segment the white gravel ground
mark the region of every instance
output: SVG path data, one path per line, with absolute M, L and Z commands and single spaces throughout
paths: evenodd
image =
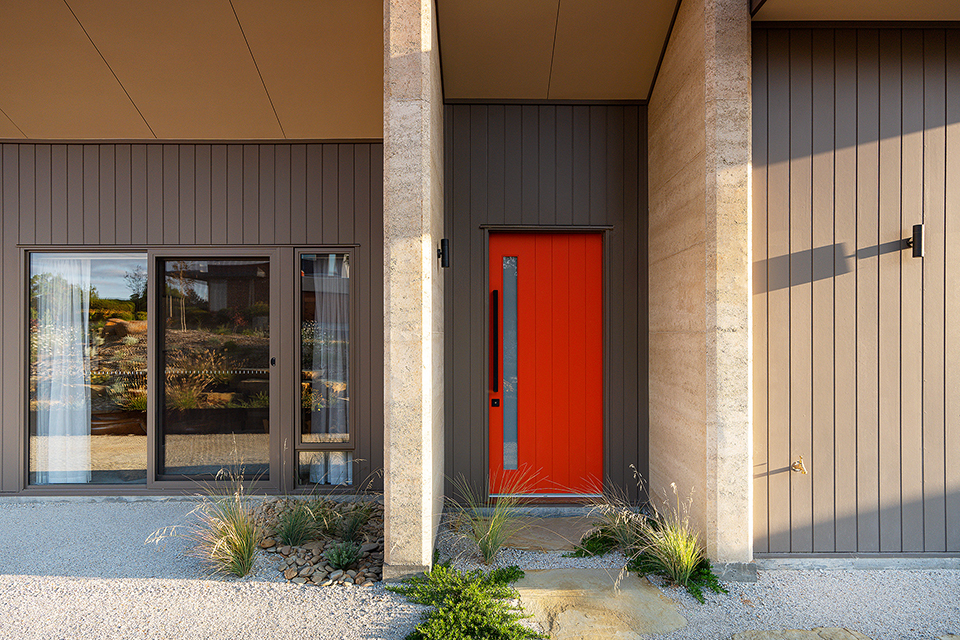
M 708 594 L 703 606 L 682 590 L 661 586 L 661 591 L 680 603 L 680 612 L 688 621 L 687 627 L 673 633 L 656 637 L 675 639 L 727 638 L 733 633 L 744 630 L 809 629 L 816 627 L 842 627 L 858 631 L 874 640 L 935 639 L 947 634 L 960 634 L 960 570 L 887 570 L 787 570 L 761 571 L 757 583 L 726 583 L 729 594 Z
M 727 639 L 739 631 L 753 630 L 808 629 L 819 627 L 843 627 L 856 630 L 875 640 L 935 639 L 950 633 L 960 635 L 960 570 L 886 570 L 879 571 L 853 570 L 783 570 L 761 571 L 757 583 L 726 583 L 729 594 L 705 593 L 707 604 L 700 604 L 683 589 L 668 586 L 664 580 L 654 577 L 649 578 L 668 597 L 677 602 L 680 613 L 688 622 L 686 627 L 670 634 L 649 636 L 674 640 Z M 562 553 L 545 553 L 505 549 L 498 555 L 494 566 L 516 565 L 525 570 L 577 567 L 609 568 L 614 574 L 626 561 L 620 552 L 589 559 L 564 558 Z M 454 565 L 465 570 L 483 567 L 467 542 L 441 530 L 438 547 L 442 556 L 455 558 Z
M 189 546 L 183 538 L 169 538 L 158 545 L 144 543 L 150 534 L 166 526 L 188 524 L 196 501 L 59 501 L 24 503 L 0 499 L 0 639 L 116 639 L 139 638 L 188 640 L 196 638 L 277 639 L 401 639 L 417 625 L 421 608 L 378 586 L 371 588 L 349 587 L 304 587 L 286 583 L 277 571 L 275 557 L 261 552 L 255 570 L 243 580 L 209 576 L 196 559 L 185 554 Z
M 279 639 L 401 639 L 418 623 L 421 608 L 379 586 L 326 588 L 292 585 L 280 579 L 274 556 L 262 553 L 253 574 L 241 580 L 210 576 L 187 552 L 187 541 L 174 537 L 155 545 L 143 544 L 149 535 L 165 526 L 189 523 L 195 500 L 137 500 L 20 502 L 0 499 L 0 639 L 115 639 L 138 638 L 187 640 L 196 638 Z M 707 604 L 701 606 L 684 591 L 657 583 L 663 593 L 677 602 L 688 626 L 662 638 L 681 639 L 729 638 L 734 632 L 751 629 L 807 629 L 819 626 L 849 627 L 877 640 L 933 639 L 948 633 L 960 634 L 960 570 L 776 570 L 761 572 L 758 583 L 727 583 L 730 594 L 707 594 Z M 567 567 L 604 567 L 616 572 L 624 560 L 619 553 L 592 559 L 563 558 L 562 554 L 507 550 L 498 555 L 497 566 L 517 565 L 527 570 Z M 442 556 L 457 558 L 456 565 L 466 570 L 481 566 L 466 544 L 442 533 L 438 547 Z

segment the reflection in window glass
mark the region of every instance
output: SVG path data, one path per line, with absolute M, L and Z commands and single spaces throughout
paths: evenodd
M 159 427 L 161 476 L 212 477 L 223 471 L 244 474 L 247 478 L 269 479 L 270 336 L 269 331 L 269 259 L 260 258 L 216 260 L 190 259 L 160 261 L 162 280 L 160 347 L 163 373 Z
M 348 254 L 327 253 L 301 255 L 301 437 L 303 442 L 320 443 L 349 442 L 349 399 L 350 313 L 349 284 L 350 270 Z M 347 464 L 344 457 L 341 464 Z
M 299 481 L 301 485 L 307 484 L 322 485 L 353 485 L 353 453 L 349 451 L 301 451 L 299 455 Z
M 82 483 L 144 483 L 146 478 L 147 334 L 147 266 L 145 254 L 109 254 L 31 253 L 30 260 L 29 393 L 29 484 Z

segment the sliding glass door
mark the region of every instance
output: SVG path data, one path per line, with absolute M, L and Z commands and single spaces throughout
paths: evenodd
M 158 349 L 159 363 L 157 428 L 159 449 L 157 475 L 159 479 L 212 479 L 224 473 L 241 474 L 248 479 L 270 479 L 271 387 L 271 258 L 255 257 L 220 257 L 158 258 Z
M 153 249 L 136 252 L 86 252 L 30 251 L 25 254 L 29 276 L 28 373 L 27 377 L 29 485 L 115 485 L 139 483 L 150 489 L 185 489 L 237 475 L 269 491 L 360 486 L 365 479 L 354 475 L 361 458 L 354 455 L 364 416 L 355 395 L 360 386 L 358 331 L 357 248 L 277 248 Z

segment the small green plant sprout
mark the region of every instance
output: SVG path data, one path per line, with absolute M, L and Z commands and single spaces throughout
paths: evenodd
M 324 556 L 332 568 L 345 570 L 358 561 L 360 557 L 360 547 L 355 543 L 351 541 L 346 541 L 335 544 L 324 552 Z
M 413 602 L 432 607 L 423 615 L 421 624 L 407 636 L 407 640 L 457 640 L 478 639 L 519 640 L 548 637 L 519 624 L 527 617 L 517 602 L 517 592 L 509 584 L 523 577 L 523 571 L 514 566 L 498 569 L 486 575 L 478 570 L 466 573 L 451 567 L 448 561 L 443 563 L 436 562 L 430 572 L 407 580 L 396 586 L 386 586 L 387 589 L 403 595 Z
M 500 496 L 496 498 L 487 498 L 485 492 L 478 490 L 461 475 L 453 481 L 455 496 L 460 498 L 449 501 L 453 511 L 457 513 L 458 528 L 461 536 L 472 541 L 477 547 L 484 564 L 490 564 L 502 547 L 511 536 L 523 529 L 519 508 L 534 481 L 528 471 L 521 471 L 512 476 L 510 480 L 502 483 Z

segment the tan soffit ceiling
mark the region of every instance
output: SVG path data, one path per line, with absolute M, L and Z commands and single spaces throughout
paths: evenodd
M 766 0 L 754 17 L 757 21 L 885 21 L 889 20 L 904 21 L 960 21 L 960 0 L 914 0 L 907 2 L 900 0 L 871 0 L 867 2 L 860 0 Z M 757 6 L 758 0 L 753 0 L 753 5 Z
M 445 97 L 449 99 L 616 100 L 639 100 L 647 97 L 676 5 L 676 0 L 534 0 L 520 2 L 514 0 L 437 0 Z
M 383 105 L 383 1 L 323 1 L 323 12 L 314 9 L 317 3 L 300 0 L 232 0 L 235 8 L 287 137 L 315 139 L 380 137 L 382 133 Z
M 150 138 L 151 132 L 62 0 L 32 0 L 28 2 L 4 2 L 0 11 L 0 109 L 25 136 L 33 138 Z
M 267 2 L 238 0 L 33 0 L 0 4 L 0 138 L 65 139 L 333 139 L 382 137 L 382 0 L 282 0 Z

